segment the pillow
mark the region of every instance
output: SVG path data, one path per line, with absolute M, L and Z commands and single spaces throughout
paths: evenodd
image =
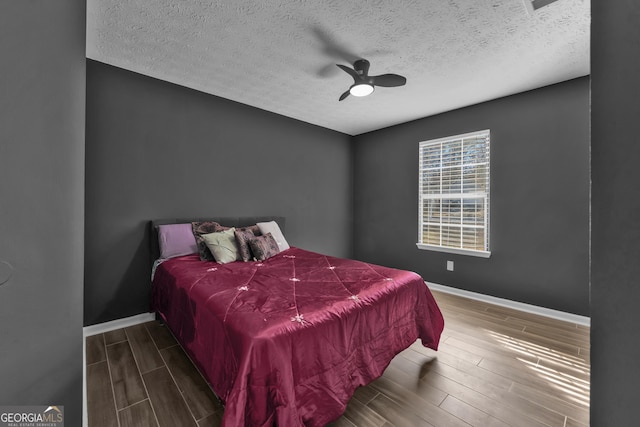
M 229 228 L 227 227 L 222 227 L 219 223 L 210 221 L 203 222 L 191 222 L 192 230 L 192 234 L 194 235 L 198 250 L 199 257 L 203 261 L 214 261 L 214 258 L 201 236 L 204 234 L 207 234 L 215 232 L 220 232 Z
M 257 236 L 262 235 L 258 226 L 254 224 L 254 225 L 240 227 L 236 227 L 236 230 L 240 230 L 245 231 L 243 230 L 248 230 L 252 231 L 255 236 Z
M 221 264 L 224 264 L 236 261 L 241 259 L 236 242 L 235 235 L 235 228 L 231 228 L 224 231 L 201 235 L 207 247 L 215 259 L 215 261 Z
M 193 233 L 191 224 L 185 223 L 183 224 L 167 224 L 158 226 L 158 239 L 160 250 L 160 259 L 166 259 L 174 257 L 192 254 L 198 252 L 196 241 Z
M 284 237 L 276 221 L 271 221 L 269 222 L 263 222 L 257 223 L 261 233 L 264 235 L 270 232 L 277 244 L 280 252 L 290 248 L 289 244 Z
M 279 253 L 280 251 L 276 241 L 271 233 L 267 233 L 260 236 L 255 237 L 254 239 L 250 240 L 249 244 L 253 253 L 255 257 L 258 261 L 262 261 L 275 255 Z
M 257 226 L 255 226 L 255 229 L 251 227 L 241 228 L 236 229 L 235 233 L 235 237 L 241 259 L 246 262 L 252 260 L 252 255 L 250 247 L 249 242 L 256 237 L 256 230 L 258 235 L 260 234 Z

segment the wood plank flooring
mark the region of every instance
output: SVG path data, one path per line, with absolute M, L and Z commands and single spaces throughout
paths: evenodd
M 344 415 L 333 423 L 334 427 L 449 426 L 507 427 L 584 427 L 589 425 L 590 346 L 589 328 L 439 292 L 433 292 L 444 315 L 446 325 L 438 352 L 426 349 L 418 341 L 395 357 L 381 378 L 357 390 Z M 196 427 L 219 426 L 224 409 L 166 327 L 154 322 L 150 322 L 86 338 L 88 422 L 90 427 L 192 426 Z

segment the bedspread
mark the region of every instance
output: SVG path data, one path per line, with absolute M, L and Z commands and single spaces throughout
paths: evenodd
M 358 386 L 367 384 L 380 376 L 393 357 L 419 338 L 424 346 L 437 349 L 444 323 L 441 313 L 423 279 L 416 273 L 323 255 L 293 247 L 263 262 L 238 262 L 223 264 L 200 261 L 197 254 L 166 260 L 157 268 L 152 289 L 152 307 L 160 314 L 216 393 L 225 403 L 223 426 L 321 426 L 339 417 Z

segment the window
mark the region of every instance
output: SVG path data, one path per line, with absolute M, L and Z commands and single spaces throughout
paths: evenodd
M 486 130 L 467 134 L 421 142 L 419 146 L 419 223 L 418 248 L 486 257 L 490 257 L 489 240 L 489 224 L 490 130 Z

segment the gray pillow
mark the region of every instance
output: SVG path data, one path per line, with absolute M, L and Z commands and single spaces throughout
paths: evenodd
M 236 261 L 242 259 L 239 252 L 235 237 L 235 228 L 231 228 L 224 231 L 201 235 L 207 247 L 217 263 L 224 264 Z

